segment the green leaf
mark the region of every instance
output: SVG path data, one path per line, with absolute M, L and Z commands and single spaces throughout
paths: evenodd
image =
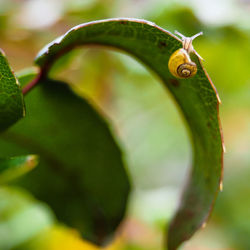
M 58 219 L 66 224 L 79 230 L 84 237 L 98 244 L 104 243 L 110 237 L 121 221 L 125 212 L 129 190 L 129 180 L 122 159 L 122 154 L 111 133 L 105 121 L 85 100 L 75 95 L 66 84 L 60 82 L 44 81 L 26 96 L 27 116 L 8 131 L 2 135 L 0 142 L 1 153 L 6 155 L 31 153 L 40 154 L 40 165 L 28 174 L 19 179 L 17 183 L 32 192 L 38 199 L 46 202 L 54 211 Z
M 159 27 L 153 23 L 142 20 L 130 19 L 109 19 L 79 25 L 73 28 L 64 35 L 58 38 L 43 49 L 36 58 L 36 62 L 46 74 L 57 59 L 67 52 L 80 45 L 103 45 L 120 49 L 129 53 L 141 61 L 151 70 L 156 73 L 166 87 L 172 94 L 187 122 L 193 147 L 193 160 L 191 174 L 188 180 L 178 209 L 169 227 L 168 234 L 168 249 L 171 250 L 175 249 L 184 241 L 190 238 L 207 220 L 211 211 L 220 186 L 222 175 L 223 147 L 222 138 L 218 113 L 219 100 L 215 88 L 197 57 L 193 54 L 193 60 L 196 62 L 198 69 L 197 73 L 194 77 L 186 79 L 177 79 L 172 76 L 168 69 L 168 61 L 172 53 L 182 46 L 181 41 L 169 32 Z
M 26 156 L 22 156 L 14 157 L 7 159 L 0 159 L 0 185 L 4 183 L 6 183 L 26 173 L 33 169 L 38 163 L 38 160 L 36 155 L 28 155 Z
M 23 117 L 25 113 L 22 93 L 17 79 L 11 69 L 3 52 L 0 49 L 0 133 L 6 129 L 13 124 L 18 120 Z

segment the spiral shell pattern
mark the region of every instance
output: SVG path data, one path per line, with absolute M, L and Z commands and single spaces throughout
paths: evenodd
M 195 63 L 193 62 L 188 62 L 190 63 L 185 63 L 178 66 L 177 71 L 178 76 L 182 78 L 186 78 L 191 77 L 196 74 L 197 70 L 197 67 Z

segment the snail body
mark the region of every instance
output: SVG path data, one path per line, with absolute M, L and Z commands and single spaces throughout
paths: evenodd
M 202 35 L 202 32 L 199 33 L 191 37 L 186 37 L 179 33 L 180 32 L 174 32 L 177 34 L 182 37 L 182 42 L 183 48 L 181 48 L 177 50 L 171 55 L 169 60 L 168 65 L 169 70 L 172 75 L 178 78 L 188 78 L 194 76 L 197 72 L 197 66 L 190 58 L 190 53 L 194 53 L 195 54 L 201 59 L 202 59 L 199 54 L 195 51 L 192 45 L 192 43 L 193 39 L 200 35 Z

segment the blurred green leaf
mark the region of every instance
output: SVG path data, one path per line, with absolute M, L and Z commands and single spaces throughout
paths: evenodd
M 224 26 L 216 29 L 212 29 L 208 30 L 207 35 L 207 39 L 203 39 L 199 46 L 199 50 L 206 59 L 205 65 L 208 70 L 211 71 L 211 76 L 215 81 L 219 83 L 219 87 L 223 89 L 222 96 L 227 101 L 231 101 L 236 93 L 249 86 L 250 72 L 249 70 L 250 64 L 249 58 L 250 54 L 250 49 L 249 45 L 250 41 L 250 35 L 247 33 L 240 30 L 233 26 Z
M 171 7 L 170 7 L 168 3 L 166 1 L 166 6 L 154 5 L 147 17 L 150 20 L 152 20 L 159 25 L 171 29 L 180 31 L 181 33 L 191 35 L 200 32 L 201 30 L 204 31 L 204 27 L 202 27 L 202 23 L 194 13 L 193 10 L 186 6 L 180 5 L 175 5 Z
M 0 132 L 3 131 L 16 122 L 16 121 L 24 116 L 24 104 L 22 95 L 20 87 L 17 79 L 11 69 L 3 52 L 0 49 Z
M 194 59 L 198 67 L 198 72 L 193 78 L 177 80 L 173 77 L 168 70 L 168 61 L 171 54 L 183 45 L 175 36 L 152 23 L 143 20 L 127 19 L 108 19 L 80 25 L 73 28 L 64 35 L 58 38 L 43 49 L 36 58 L 36 64 L 40 66 L 45 73 L 49 70 L 53 63 L 61 56 L 75 47 L 81 45 L 95 44 L 115 47 L 131 53 L 155 72 L 169 89 L 175 98 L 180 107 L 187 122 L 192 135 L 192 140 L 194 153 L 193 158 L 193 166 L 190 177 L 183 194 L 181 203 L 169 229 L 168 242 L 169 250 L 175 249 L 184 241 L 190 238 L 194 233 L 207 219 L 212 209 L 213 204 L 218 192 L 221 179 L 221 175 L 223 151 L 220 127 L 218 116 L 218 97 L 215 89 L 199 60 L 194 55 Z
M 124 216 L 129 190 L 129 180 L 122 159 L 122 154 L 111 133 L 106 122 L 85 100 L 73 94 L 67 85 L 61 82 L 44 81 L 26 96 L 27 118 L 21 121 L 6 133 L 2 135 L 3 140 L 0 141 L 1 151 L 7 155 L 22 154 L 29 152 L 39 154 L 41 163 L 38 167 L 24 177 L 19 179 L 18 183 L 29 190 L 39 199 L 48 203 L 55 212 L 58 219 L 70 226 L 78 229 L 85 238 L 100 244 L 107 240 L 117 227 Z
M 95 20 L 101 18 L 106 18 L 110 16 L 112 16 L 112 9 L 114 9 L 110 6 L 114 6 L 116 5 L 116 1 L 112 0 L 86 0 L 84 1 L 78 0 L 75 1 L 71 1 L 67 3 L 67 15 L 68 15 L 72 18 L 73 16 L 75 21 L 81 22 L 84 20 Z
M 33 199 L 33 197 L 23 189 L 15 187 L 0 187 L 0 249 L 3 250 L 12 249 L 17 246 L 31 239 L 45 229 L 54 223 L 54 217 L 50 209 L 44 204 Z
M 14 157 L 7 159 L 0 159 L 0 185 L 4 183 L 6 183 L 26 173 L 33 169 L 38 163 L 38 160 L 36 155 L 29 155 L 27 156 L 22 156 Z
M 235 247 L 233 249 L 241 250 L 250 249 L 250 242 L 249 238 L 250 232 L 250 227 L 249 220 L 243 218 L 250 218 L 250 202 L 249 198 L 250 188 L 249 181 L 250 177 L 249 166 L 247 166 L 240 169 L 233 169 L 231 173 L 227 175 L 227 177 L 225 180 L 225 187 L 222 195 L 218 200 L 218 202 L 215 207 L 215 212 L 214 216 L 215 222 L 219 222 L 230 243 L 230 245 Z M 234 177 L 237 176 L 237 178 Z

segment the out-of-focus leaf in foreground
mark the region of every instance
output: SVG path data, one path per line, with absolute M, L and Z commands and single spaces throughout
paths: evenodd
M 29 155 L 27 156 L 23 156 L 13 157 L 6 159 L 0 159 L 0 185 L 4 183 L 6 183 L 26 173 L 34 168 L 38 163 L 38 161 L 37 156 L 33 155 Z
M 17 79 L 11 69 L 4 54 L 0 48 L 0 132 L 3 131 L 16 122 L 16 121 L 24 116 L 24 105 L 22 93 Z
M 206 221 L 211 211 L 217 195 L 221 181 L 222 169 L 223 149 L 218 111 L 219 100 L 215 89 L 207 74 L 196 56 L 192 56 L 198 67 L 197 73 L 194 77 L 187 79 L 177 79 L 172 76 L 168 69 L 168 61 L 172 53 L 182 46 L 181 41 L 169 32 L 159 27 L 152 23 L 143 20 L 129 19 L 108 19 L 79 25 L 73 28 L 68 32 L 51 43 L 42 50 L 36 59 L 36 64 L 40 66 L 45 75 L 54 62 L 61 56 L 75 47 L 82 45 L 104 45 L 114 47 L 128 52 L 141 61 L 160 77 L 163 83 L 171 92 L 179 106 L 189 126 L 193 148 L 193 162 L 190 177 L 187 182 L 181 201 L 180 205 L 171 223 L 168 232 L 168 249 L 171 250 L 175 249 L 184 241 L 190 238 Z
M 99 250 L 104 249 L 95 245 L 88 241 L 85 241 L 77 231 L 73 229 L 57 224 L 48 228 L 44 230 L 39 234 L 34 237 L 29 241 L 28 241 L 14 249 L 17 250 L 70 250 L 68 249 L 77 250 Z M 104 248 L 107 250 L 117 250 L 121 249 L 121 243 L 118 239 L 110 245 Z
M 46 228 L 51 226 L 54 222 L 54 217 L 51 211 L 48 206 L 42 203 L 37 201 L 26 191 L 22 189 L 15 187 L 9 187 L 1 186 L 0 189 L 0 249 L 3 250 L 9 249 L 13 249 L 23 243 L 30 240 Z
M 84 237 L 98 244 L 102 244 L 109 238 L 120 223 L 124 215 L 129 191 L 129 180 L 122 159 L 122 154 L 111 133 L 106 123 L 96 111 L 83 99 L 75 95 L 65 83 L 52 81 L 44 81 L 25 97 L 27 109 L 27 117 L 18 123 L 1 136 L 0 146 L 5 155 L 22 154 L 30 152 L 40 155 L 40 163 L 38 167 L 18 180 L 18 184 L 28 189 L 40 200 L 45 201 L 54 211 L 58 219 L 66 224 L 79 230 Z

